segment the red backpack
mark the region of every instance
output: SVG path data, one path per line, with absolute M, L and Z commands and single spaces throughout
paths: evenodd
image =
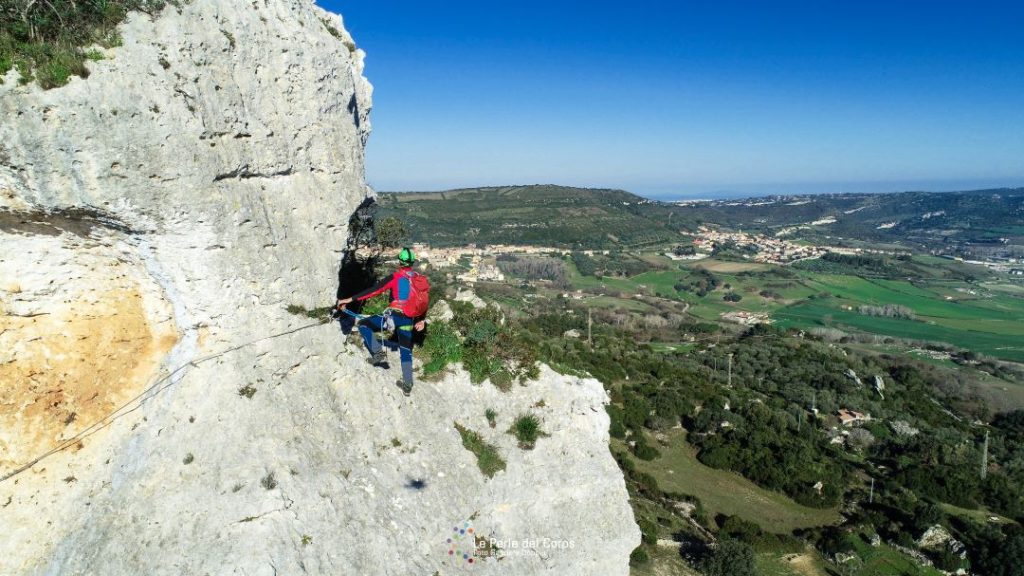
M 404 315 L 410 318 L 417 318 L 425 315 L 429 305 L 429 296 L 430 284 L 429 280 L 426 276 L 413 271 L 409 271 L 405 273 L 409 279 L 410 289 L 408 298 L 401 302 L 396 302 Z

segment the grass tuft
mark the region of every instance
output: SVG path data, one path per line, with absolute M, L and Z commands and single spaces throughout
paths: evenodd
M 308 309 L 301 305 L 291 304 L 286 307 L 286 312 L 299 316 L 304 316 L 310 318 L 325 318 L 333 312 L 333 307 L 329 306 Z
M 341 39 L 342 35 L 340 31 L 331 23 L 329 19 L 325 18 L 321 18 L 321 21 L 325 28 L 330 34 L 336 38 Z
M 225 30 L 221 29 L 221 32 L 228 41 L 229 45 L 232 50 L 236 48 L 236 41 L 232 33 Z
M 539 419 L 532 414 L 522 414 L 516 418 L 512 426 L 508 432 L 514 435 L 518 441 L 520 449 L 529 450 L 534 448 L 537 440 L 541 437 L 546 435 L 541 428 L 541 423 Z
M 460 425 L 456 422 L 454 425 L 461 437 L 464 448 L 470 451 L 476 456 L 478 466 L 482 473 L 489 478 L 493 477 L 495 473 L 506 468 L 506 463 L 500 456 L 496 447 L 488 443 L 477 433 Z
M 436 322 L 431 324 L 429 337 L 425 340 L 423 348 L 429 359 L 423 366 L 423 375 L 428 376 L 443 372 L 449 364 L 453 364 L 462 361 L 463 355 L 463 347 L 457 333 L 448 323 Z

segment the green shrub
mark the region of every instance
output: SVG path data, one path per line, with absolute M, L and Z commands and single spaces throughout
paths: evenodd
M 385 217 L 375 223 L 375 230 L 378 241 L 382 248 L 394 249 L 403 246 L 409 239 L 409 233 L 403 221 L 393 217 Z M 333 28 L 328 29 L 333 31 Z
M 658 539 L 658 527 L 656 523 L 646 518 L 641 518 L 638 522 L 642 537 L 642 544 L 655 545 Z
M 754 576 L 758 574 L 755 564 L 754 552 L 750 546 L 742 542 L 728 538 L 720 538 L 715 549 L 700 561 L 698 567 L 702 573 L 708 576 Z
M 456 422 L 454 426 L 459 433 L 464 447 L 476 456 L 478 466 L 482 473 L 489 478 L 493 477 L 495 473 L 506 468 L 506 463 L 500 456 L 496 447 L 488 443 L 476 432 L 462 426 Z
M 53 60 L 40 67 L 37 71 L 37 77 L 40 84 L 44 89 L 54 88 L 66 84 L 71 75 L 85 76 L 86 74 L 74 71 L 64 62 L 57 60 Z
M 611 437 L 621 439 L 625 438 L 626 430 L 623 421 L 623 413 L 621 408 L 613 405 L 608 405 L 606 408 L 610 418 L 609 433 Z
M 331 23 L 329 19 L 325 18 L 320 18 L 321 21 L 327 31 L 333 36 L 340 39 L 342 36 L 340 31 Z
M 487 318 L 484 318 L 474 323 L 468 332 L 466 339 L 468 343 L 478 345 L 485 345 L 494 343 L 499 330 L 493 321 Z
M 44 89 L 65 85 L 71 76 L 88 76 L 85 59 L 95 60 L 102 59 L 102 54 L 95 50 L 84 50 L 87 46 L 98 44 L 110 47 L 121 44 L 116 28 L 129 12 L 140 11 L 155 14 L 167 4 L 167 0 L 106 0 L 94 1 L 50 0 L 46 2 L 29 2 L 25 0 L 13 0 L 13 5 L 0 9 L 0 75 L 6 74 L 12 67 L 17 68 L 21 76 L 19 83 L 26 84 L 37 78 Z
M 648 461 L 653 460 L 660 456 L 660 452 L 648 443 L 644 434 L 640 433 L 636 435 L 636 439 L 633 448 L 633 453 L 640 459 Z
M 493 357 L 485 347 L 469 345 L 470 341 L 466 340 L 467 345 L 463 352 L 463 362 L 464 366 L 469 373 L 472 381 L 478 383 L 483 381 L 496 375 L 504 369 L 504 365 L 501 359 Z
M 637 484 L 637 487 L 641 492 L 649 497 L 657 497 L 661 495 L 661 491 L 656 479 L 651 475 L 647 473 L 638 473 L 633 477 Z
M 541 437 L 547 435 L 542 431 L 540 420 L 535 416 L 531 414 L 524 414 L 517 417 L 509 431 L 509 433 L 515 436 L 521 449 L 529 450 L 534 448 L 537 440 Z
M 640 546 L 633 550 L 630 556 L 629 562 L 631 566 L 637 566 L 645 564 L 649 562 L 649 557 L 647 553 L 642 546 Z
M 325 318 L 333 312 L 333 307 L 329 306 L 316 308 L 312 309 L 308 309 L 300 305 L 293 304 L 286 307 L 286 311 L 292 314 L 312 318 Z
M 431 322 L 429 332 L 424 341 L 423 350 L 427 357 L 422 373 L 426 376 L 442 372 L 448 365 L 462 361 L 463 357 L 463 347 L 458 335 L 450 324 L 443 322 Z
M 465 303 L 456 302 L 451 306 L 455 315 L 453 322 L 459 333 L 465 336 L 465 352 L 464 364 L 474 383 L 489 379 L 502 390 L 508 390 L 513 380 L 521 381 L 537 377 L 539 371 L 536 365 L 536 345 L 529 341 L 529 333 L 516 323 L 507 319 L 499 308 L 492 306 L 477 310 Z

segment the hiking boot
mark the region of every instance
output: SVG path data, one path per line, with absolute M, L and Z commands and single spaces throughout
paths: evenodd
M 378 367 L 382 365 L 386 362 L 387 358 L 386 352 L 382 349 L 368 357 L 366 362 L 376 367 Z
M 396 380 L 396 384 L 402 391 L 405 396 L 408 397 L 410 396 L 412 388 L 412 383 L 407 384 L 402 380 Z

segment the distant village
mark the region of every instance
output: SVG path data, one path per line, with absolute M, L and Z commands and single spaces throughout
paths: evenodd
M 894 254 L 895 252 L 872 249 L 829 246 L 820 246 L 783 239 L 783 234 L 772 236 L 729 231 L 721 231 L 702 226 L 693 242 L 698 251 L 698 257 L 708 257 L 716 246 L 733 244 L 739 247 L 753 247 L 756 251 L 749 259 L 756 262 L 780 265 L 787 265 L 800 261 L 818 258 L 827 253 L 854 255 L 867 254 Z
M 666 250 L 663 255 L 674 261 L 698 260 L 710 257 L 715 248 L 727 244 L 752 248 L 752 254 L 743 256 L 754 262 L 779 265 L 789 265 L 795 262 L 819 258 L 828 252 L 845 254 L 884 253 L 880 250 L 814 245 L 761 234 L 717 230 L 701 226 L 693 238 L 694 253 L 684 254 Z M 493 258 L 503 255 L 543 255 L 566 256 L 572 253 L 570 249 L 547 246 L 512 245 L 470 245 L 451 247 L 434 247 L 420 243 L 412 247 L 436 268 L 464 267 L 468 259 L 468 269 L 457 276 L 460 280 L 468 282 L 485 281 L 500 282 L 505 280 L 505 276 L 493 262 Z M 582 250 L 585 255 L 609 254 L 610 250 Z M 744 323 L 754 319 L 736 319 Z
M 750 259 L 759 262 L 784 265 L 797 261 L 818 258 L 827 252 L 835 249 L 804 244 L 784 239 L 757 234 L 714 230 L 703 226 L 698 229 L 698 234 L 693 243 L 697 250 L 709 256 L 715 247 L 731 243 L 741 247 L 748 246 L 756 248 L 756 252 Z
M 448 268 L 462 266 L 465 259 L 469 261 L 469 269 L 457 275 L 458 280 L 470 283 L 479 281 L 488 282 L 504 282 L 506 277 L 492 260 L 499 255 L 549 255 L 566 256 L 571 254 L 571 250 L 553 247 L 518 245 L 497 245 L 479 246 L 473 243 L 465 246 L 439 248 L 420 243 L 413 246 L 414 251 L 436 268 Z M 583 253 L 589 256 L 597 254 L 608 254 L 609 250 L 584 250 Z
M 786 239 L 788 230 L 785 229 L 773 236 L 735 231 L 717 230 L 702 225 L 693 236 L 691 252 L 668 250 L 663 252 L 664 256 L 675 261 L 692 261 L 711 257 L 717 248 L 729 245 L 735 246 L 741 250 L 740 256 L 753 262 L 786 266 L 797 262 L 819 258 L 828 253 L 852 255 L 871 254 L 897 254 L 897 252 L 874 249 L 819 245 Z M 458 280 L 466 282 L 502 282 L 506 280 L 505 275 L 494 262 L 494 258 L 503 255 L 533 255 L 566 256 L 572 253 L 570 249 L 547 246 L 513 245 L 470 245 L 453 247 L 434 247 L 420 243 L 412 247 L 433 266 L 440 268 L 464 267 L 464 271 L 457 274 Z M 974 260 L 948 255 L 943 257 L 967 263 L 981 265 L 1012 276 L 1024 276 L 1024 267 L 1019 267 L 1022 259 L 996 259 Z M 768 321 L 763 315 L 739 313 L 725 320 L 749 325 Z M 582 250 L 585 255 L 609 254 L 610 250 Z M 828 223 L 820 221 L 811 223 L 815 225 Z

